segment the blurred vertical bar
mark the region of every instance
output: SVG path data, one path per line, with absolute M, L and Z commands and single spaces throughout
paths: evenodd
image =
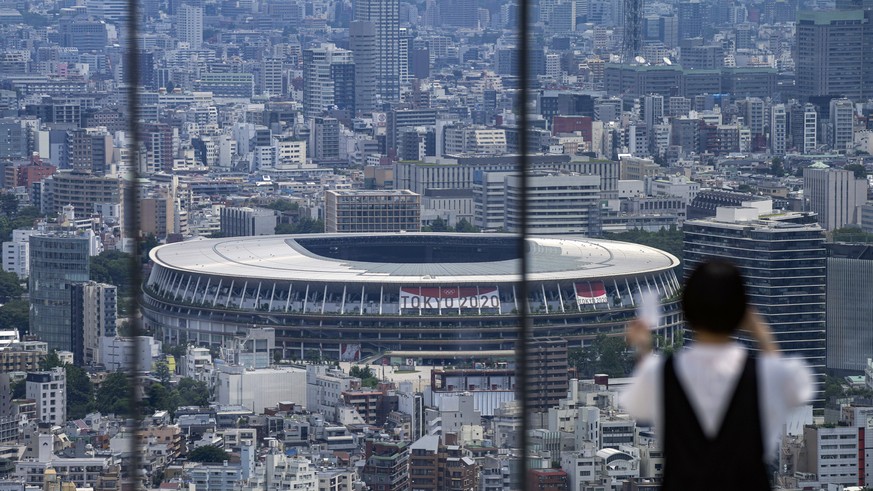
M 528 464 L 528 431 L 530 425 L 528 381 L 529 377 L 528 342 L 531 332 L 529 307 L 528 262 L 526 241 L 528 230 L 528 219 L 527 208 L 528 186 L 527 166 L 529 146 L 527 134 L 529 117 L 528 109 L 530 73 L 529 52 L 530 5 L 528 0 L 519 0 L 519 57 L 518 64 L 520 81 L 517 106 L 518 110 L 517 121 L 519 140 L 519 161 L 518 165 L 520 190 L 518 215 L 520 227 L 518 239 L 520 272 L 519 295 L 522 300 L 520 304 L 518 340 L 516 344 L 517 371 L 516 378 L 517 399 L 520 403 L 521 421 L 521 433 L 518 440 L 521 451 L 518 481 L 521 490 L 528 490 L 527 472 Z
M 142 266 L 140 256 L 140 228 L 138 206 L 138 186 L 141 140 L 140 128 L 139 93 L 140 78 L 138 22 L 139 18 L 139 7 L 138 0 L 127 0 L 127 23 L 123 46 L 124 52 L 124 61 L 123 65 L 128 107 L 128 155 L 130 159 L 129 172 L 124 178 L 124 238 L 132 241 L 132 254 L 130 274 L 134 297 L 131 315 L 132 333 L 137 343 L 142 342 L 143 328 L 140 313 L 140 290 L 142 282 Z M 127 490 L 146 489 L 145 478 L 138 434 L 141 429 L 142 413 L 142 379 L 136 368 L 141 366 L 139 358 L 141 350 L 135 349 L 130 363 L 129 384 L 131 392 L 128 397 L 129 405 L 126 425 L 133 436 L 129 456 L 123 463 L 123 472 L 122 489 Z

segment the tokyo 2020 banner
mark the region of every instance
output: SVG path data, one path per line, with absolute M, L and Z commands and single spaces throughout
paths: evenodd
M 465 309 L 500 308 L 500 300 L 497 286 L 489 287 L 400 287 L 400 309 Z
M 575 290 L 577 302 L 578 305 L 589 305 L 603 303 L 607 303 L 607 294 L 603 282 L 599 281 L 592 281 L 594 282 L 575 283 Z

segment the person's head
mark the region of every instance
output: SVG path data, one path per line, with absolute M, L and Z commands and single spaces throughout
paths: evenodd
M 737 330 L 747 310 L 747 298 L 743 279 L 739 270 L 731 263 L 721 260 L 711 260 L 701 264 L 694 270 L 685 283 L 682 299 L 682 305 L 686 321 L 693 331 L 705 331 L 717 334 L 732 334 Z

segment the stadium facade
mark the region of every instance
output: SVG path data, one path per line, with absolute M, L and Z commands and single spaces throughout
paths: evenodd
M 192 342 L 214 345 L 254 327 L 275 328 L 276 344 L 290 359 L 314 349 L 327 358 L 351 360 L 385 351 L 420 352 L 479 352 L 513 350 L 517 338 L 520 282 L 517 236 L 506 234 L 395 233 L 391 234 L 331 234 L 204 239 L 158 246 L 150 252 L 152 267 L 144 288 L 143 311 L 145 322 L 165 343 Z M 529 298 L 534 337 L 564 337 L 570 347 L 582 346 L 600 334 L 622 334 L 626 322 L 634 316 L 638 292 L 651 289 L 659 292 L 665 312 L 658 332 L 670 340 L 682 325 L 679 297 L 680 286 L 674 271 L 680 261 L 668 253 L 641 245 L 595 239 L 564 237 L 528 238 Z

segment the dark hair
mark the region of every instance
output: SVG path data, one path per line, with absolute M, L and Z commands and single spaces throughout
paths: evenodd
M 739 326 L 747 311 L 747 298 L 743 279 L 740 270 L 729 262 L 721 260 L 711 260 L 699 264 L 685 282 L 682 300 L 682 305 L 686 321 L 692 329 L 717 333 L 732 334 Z

